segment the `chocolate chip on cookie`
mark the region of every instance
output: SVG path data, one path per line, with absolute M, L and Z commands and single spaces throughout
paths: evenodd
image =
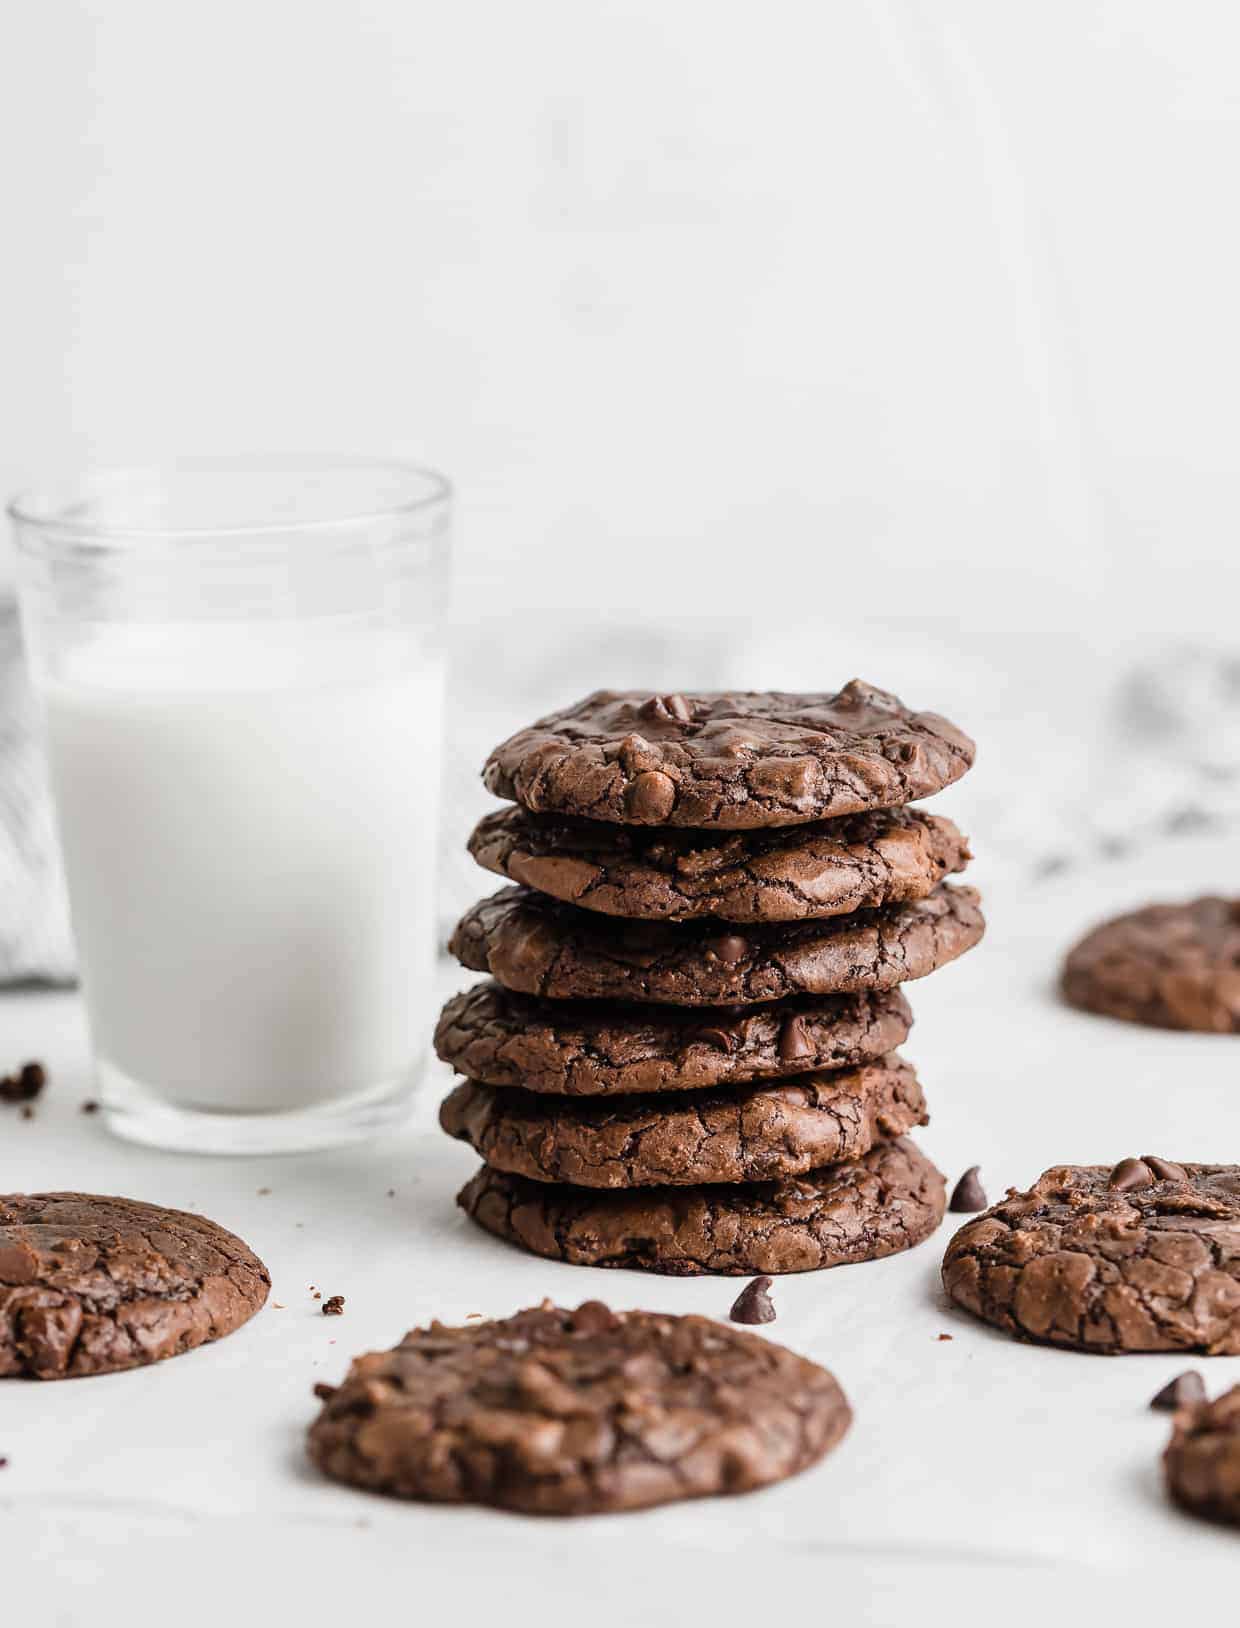
M 470 1143 L 491 1167 L 542 1181 L 609 1189 L 778 1179 L 863 1155 L 880 1140 L 890 1140 L 927 1121 L 923 1095 L 911 1065 L 896 1056 L 857 1069 L 708 1092 L 590 1100 L 557 1098 L 465 1080 L 442 1103 L 439 1123 L 448 1134 Z
M 943 883 L 927 898 L 841 918 L 747 927 L 744 933 L 719 931 L 722 924 L 631 922 L 590 914 L 522 887 L 506 888 L 468 910 L 451 937 L 449 949 L 468 969 L 489 973 L 510 990 L 559 999 L 628 999 L 687 1006 L 767 1002 L 790 996 L 884 990 L 929 974 L 978 943 L 985 928 L 974 889 Z
M 552 1186 L 483 1166 L 458 1196 L 458 1202 L 481 1227 L 538 1255 L 575 1264 L 629 1268 L 681 1276 L 707 1272 L 728 1275 L 781 1274 L 877 1259 L 919 1244 L 940 1222 L 944 1209 L 944 1178 L 910 1140 L 881 1144 L 859 1159 L 826 1167 L 797 1178 L 761 1183 L 603 1192 L 580 1187 Z
M 742 1008 L 679 1009 L 668 1006 L 539 1000 L 485 981 L 447 1001 L 435 1032 L 435 1051 L 460 1074 L 497 1086 L 514 1085 L 536 1092 L 588 1097 L 696 1089 L 857 1066 L 891 1052 L 907 1038 L 913 1017 L 900 991 L 827 996 Z
M 489 790 L 534 812 L 551 812 L 619 823 L 733 829 L 779 826 L 906 804 L 940 790 L 963 775 L 973 762 L 974 744 L 951 724 L 934 713 L 910 711 L 897 697 L 855 679 L 837 693 L 802 694 L 741 692 L 662 696 L 645 692 L 599 692 L 520 731 L 493 751 L 483 772 Z
M 382 1493 L 430 1502 L 486 1504 L 540 1514 L 595 1514 L 642 1508 L 686 1498 L 744 1492 L 785 1479 L 821 1459 L 845 1434 L 852 1416 L 841 1389 L 829 1372 L 764 1338 L 699 1317 L 612 1311 L 593 1301 L 574 1313 L 546 1304 L 502 1320 L 413 1330 L 396 1348 L 355 1359 L 344 1383 L 329 1394 L 309 1433 L 309 1456 L 327 1475 Z
M 1014 1193 L 956 1233 L 944 1258 L 943 1281 L 950 1297 L 982 1319 L 1020 1337 L 1091 1352 L 1198 1351 L 1210 1354 L 1240 1354 L 1240 1166 L 1125 1159 L 1114 1167 L 1056 1167 L 1045 1172 L 1028 1192 Z M 1159 1176 L 1155 1164 L 1177 1174 Z
M 1212 1402 L 1204 1401 L 1184 1408 L 1177 1414 L 1171 1440 L 1164 1455 L 1165 1480 L 1171 1497 L 1184 1508 L 1205 1518 L 1240 1526 L 1240 1384 Z
M 1152 906 L 1109 920 L 1090 932 L 1067 954 L 1061 987 L 1068 1002 L 1085 1010 L 1155 1027 L 1221 1033 L 1240 1033 L 1240 901 L 1207 896 L 1185 904 Z
M 204 1217 L 124 1199 L 63 1192 L 28 1195 L 0 1195 L 0 1377 L 21 1376 L 50 1379 L 107 1373 L 152 1363 L 190 1350 L 236 1330 L 259 1310 L 268 1296 L 269 1278 L 265 1267 L 238 1238 Z
M 927 896 L 948 873 L 962 871 L 971 857 L 965 840 L 951 821 L 906 808 L 867 813 L 807 826 L 723 833 L 633 827 L 530 813 L 516 806 L 484 816 L 470 838 L 469 850 L 482 867 L 560 900 L 607 915 L 633 919 L 678 921 L 711 917 L 739 922 L 788 921 L 829 917 Z

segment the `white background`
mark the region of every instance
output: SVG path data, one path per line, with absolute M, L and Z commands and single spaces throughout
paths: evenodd
M 858 604 L 1042 627 L 1090 617 L 1190 627 L 1227 617 L 1219 596 L 1237 528 L 1240 222 L 1233 200 L 1240 139 L 1240 17 L 1228 0 L 800 0 L 523 0 L 214 0 L 207 6 L 156 0 L 14 0 L 0 7 L 0 489 L 79 463 L 279 447 L 416 454 L 451 471 L 462 495 L 458 615 L 514 606 L 778 612 L 793 599 L 830 623 Z
M 958 716 L 983 745 L 978 770 L 949 800 L 976 843 L 993 928 L 979 954 L 915 995 L 914 1042 L 935 1115 L 925 1146 L 952 1173 L 980 1158 L 993 1192 L 1062 1159 L 1237 1157 L 1240 1121 L 1229 1043 L 1127 1030 L 1063 1011 L 1049 993 L 1058 954 L 1087 921 L 1143 898 L 1234 884 L 1232 841 L 1159 838 L 1167 809 L 1202 789 L 1184 763 L 1219 757 L 1215 713 L 1133 753 L 1113 710 L 1124 665 L 1179 640 L 1234 637 L 1240 281 L 1240 12 L 1223 1 L 788 0 L 440 0 L 0 1 L 0 491 L 85 463 L 284 448 L 415 455 L 450 471 L 460 496 L 456 614 L 462 645 L 446 837 L 458 849 L 474 808 L 466 785 L 496 734 L 595 681 L 836 685 L 855 671 Z M 1156 1479 L 1165 1423 L 1143 1405 L 1178 1360 L 1104 1361 L 1014 1346 L 948 1313 L 935 1296 L 941 1238 L 897 1262 L 779 1285 L 777 1335 L 835 1367 L 858 1405 L 854 1435 L 819 1472 L 760 1498 L 567 1527 L 375 1503 L 307 1477 L 299 1457 L 310 1382 L 427 1316 L 504 1311 L 546 1293 L 721 1312 L 731 1288 L 548 1268 L 478 1238 L 450 1206 L 469 1159 L 427 1131 L 364 1154 L 251 1169 L 122 1151 L 76 1109 L 90 1089 L 80 1014 L 72 996 L 0 1001 L 0 1056 L 48 1055 L 57 1089 L 32 1125 L 0 1124 L 0 1187 L 93 1186 L 201 1208 L 246 1234 L 271 1262 L 281 1303 L 228 1343 L 145 1375 L 0 1393 L 0 1592 L 55 1584 L 38 1622 L 141 1623 L 276 1610 L 313 1625 L 375 1602 L 410 1616 L 618 1622 L 846 1610 L 850 1621 L 1021 1619 L 1036 1599 L 1139 1601 L 1177 1577 L 1207 1600 L 1234 1563 L 1234 1540 L 1171 1514 Z M 330 1271 L 350 1310 L 329 1332 L 303 1298 Z M 1041 882 L 1043 860 L 1068 850 L 1078 869 Z M 448 892 L 458 904 L 480 888 L 463 863 Z M 1238 1364 L 1206 1364 L 1215 1389 Z

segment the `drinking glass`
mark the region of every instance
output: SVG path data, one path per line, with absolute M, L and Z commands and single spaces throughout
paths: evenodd
M 12 502 L 24 639 L 42 710 L 101 1105 L 117 1135 L 159 1147 L 228 1153 L 290 1151 L 331 1146 L 372 1134 L 405 1114 L 427 1053 L 433 995 L 434 893 L 451 490 L 434 472 L 394 463 L 277 459 L 105 473 Z

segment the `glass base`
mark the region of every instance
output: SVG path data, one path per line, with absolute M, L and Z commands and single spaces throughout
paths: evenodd
M 364 1141 L 401 1123 L 409 1114 L 424 1065 L 419 1065 L 393 1081 L 329 1102 L 294 1110 L 250 1114 L 175 1104 L 101 1060 L 97 1065 L 100 1105 L 110 1131 L 124 1140 L 156 1148 L 189 1153 L 240 1156 L 312 1152 Z

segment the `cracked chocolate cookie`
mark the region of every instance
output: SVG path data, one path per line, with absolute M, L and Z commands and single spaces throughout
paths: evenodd
M 1062 987 L 1066 1000 L 1083 1009 L 1137 1023 L 1164 1028 L 1222 1033 L 1240 1033 L 1240 901 L 1207 896 L 1185 904 L 1151 906 L 1112 919 L 1095 928 L 1070 951 L 1063 966 Z
M 910 1140 L 881 1144 L 859 1159 L 828 1166 L 797 1178 L 746 1185 L 640 1189 L 614 1192 L 548 1185 L 483 1166 L 458 1195 L 458 1203 L 484 1229 L 544 1257 L 579 1265 L 628 1268 L 680 1276 L 714 1273 L 725 1275 L 784 1274 L 878 1259 L 917 1245 L 938 1226 L 944 1211 L 944 1177 Z
M 63 1192 L 31 1195 L 0 1195 L 0 1377 L 23 1376 L 51 1379 L 101 1374 L 153 1363 L 182 1353 L 235 1331 L 259 1310 L 268 1296 L 269 1276 L 261 1261 L 236 1237 L 204 1217 L 124 1199 Z
M 915 810 L 899 809 L 856 815 L 809 826 L 725 833 L 643 828 L 532 814 L 516 806 L 485 816 L 472 833 L 468 849 L 482 867 L 553 897 L 602 914 L 633 919 L 680 921 L 710 916 L 736 922 L 789 921 L 829 917 L 927 896 L 947 874 L 963 870 L 971 856 L 963 836 L 951 821 Z
M 1166 1485 L 1173 1500 L 1190 1511 L 1216 1521 L 1240 1526 L 1240 1386 L 1234 1386 L 1214 1401 L 1201 1401 L 1179 1411 L 1174 1422 L 1173 1432 L 1163 1460 Z
M 489 790 L 534 812 L 553 812 L 618 823 L 736 829 L 785 825 L 904 804 L 937 792 L 966 773 L 976 750 L 968 737 L 936 713 L 910 711 L 897 697 L 856 679 L 834 694 L 755 693 L 667 694 L 601 691 L 520 731 L 493 751 L 482 774 Z
M 848 1403 L 832 1374 L 772 1341 L 701 1317 L 613 1311 L 588 1301 L 572 1313 L 546 1303 L 503 1320 L 413 1330 L 392 1350 L 358 1357 L 309 1430 L 309 1456 L 328 1476 L 387 1495 L 441 1503 L 478 1503 L 539 1514 L 616 1513 L 694 1497 L 746 1492 L 785 1479 L 818 1461 L 843 1437 L 852 1419 Z
M 553 1001 L 517 994 L 489 980 L 453 997 L 444 1007 L 435 1032 L 436 1053 L 459 1073 L 495 1086 L 520 1086 L 535 1092 L 586 1097 L 687 1090 L 857 1066 L 894 1050 L 907 1038 L 913 1019 L 908 1003 L 899 991 L 806 998 L 753 1007 L 680 1010 L 666 1006 Z
M 1089 1352 L 1197 1351 L 1209 1354 L 1240 1354 L 1240 1166 L 1178 1164 L 1150 1154 L 1108 1168 L 1063 1166 L 1049 1169 L 1027 1193 L 1010 1192 L 1005 1200 L 962 1228 L 948 1244 L 942 1278 L 951 1298 L 981 1319 L 1017 1336 Z
M 491 1167 L 539 1180 L 605 1189 L 770 1180 L 814 1170 L 828 1163 L 859 1157 L 881 1140 L 891 1140 L 928 1121 L 923 1094 L 910 1064 L 892 1056 L 861 1068 L 721 1091 L 581 1102 L 464 1081 L 440 1105 L 440 1125 L 451 1136 L 470 1143 Z
M 478 903 L 461 919 L 448 948 L 466 968 L 489 973 L 504 986 L 522 993 L 566 999 L 622 999 L 688 1006 L 768 1002 L 789 996 L 884 990 L 931 973 L 979 942 L 985 927 L 975 890 L 944 883 L 927 898 L 842 918 L 786 924 L 760 924 L 739 932 L 726 924 L 631 922 L 589 914 L 519 886 L 505 889 Z

